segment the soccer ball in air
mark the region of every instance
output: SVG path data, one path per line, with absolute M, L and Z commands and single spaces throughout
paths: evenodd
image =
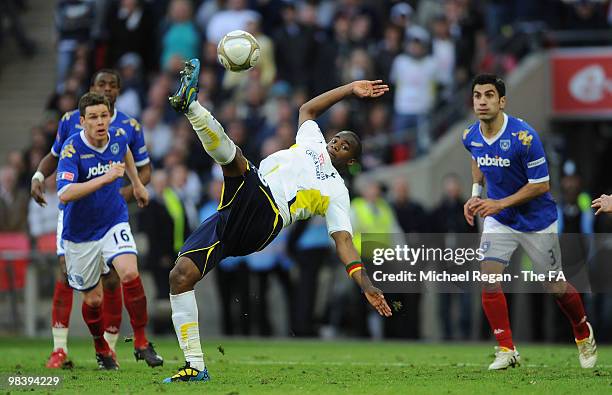
M 240 72 L 248 70 L 255 66 L 259 59 L 260 55 L 260 47 L 254 36 L 247 32 L 240 30 L 235 30 L 226 34 L 221 40 L 218 45 L 217 50 L 218 59 L 225 69 L 234 72 Z

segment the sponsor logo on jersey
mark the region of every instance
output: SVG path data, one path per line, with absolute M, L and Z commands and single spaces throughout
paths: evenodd
M 509 139 L 501 139 L 500 142 L 500 148 L 504 151 L 508 151 L 511 145 L 511 140 Z
M 498 156 L 492 157 L 491 157 L 487 154 L 483 157 L 479 157 L 477 158 L 477 162 L 479 167 L 485 166 L 500 167 L 510 167 L 510 159 L 506 158 L 502 158 Z
M 325 173 L 322 169 L 323 164 L 325 163 L 324 154 L 322 153 L 318 155 L 317 153 L 307 148 L 306 154 L 312 158 L 315 168 L 316 178 L 320 180 L 325 180 L 329 178 L 336 178 L 336 173 L 334 172 L 329 173 Z
M 102 175 L 108 172 L 113 164 L 118 164 L 122 162 L 116 161 L 110 161 L 108 164 L 104 165 L 98 162 L 96 166 L 92 166 L 88 168 L 88 173 L 86 179 Z
M 59 172 L 56 178 L 57 180 L 61 180 L 74 181 L 74 173 L 70 172 Z
M 543 157 L 541 158 L 527 163 L 527 167 L 530 168 L 536 167 L 540 165 L 545 163 L 546 161 L 545 157 Z
M 532 135 L 527 131 L 521 131 L 513 133 L 512 134 L 512 135 L 518 137 L 519 141 L 525 146 L 530 147 L 531 144 L 533 139 L 533 135 Z
M 111 148 L 111 153 L 114 155 L 118 154 L 120 149 L 120 148 L 118 143 L 113 143 L 110 148 Z
M 87 159 L 95 157 L 95 155 L 93 154 L 84 154 L 79 156 L 81 157 L 79 158 L 83 159 Z
M 475 142 L 471 142 L 470 145 L 476 147 L 483 147 L 483 143 Z

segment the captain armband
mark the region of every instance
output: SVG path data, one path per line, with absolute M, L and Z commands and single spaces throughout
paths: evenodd
M 358 261 L 353 261 L 351 262 L 347 265 L 345 267 L 347 273 L 352 279 L 352 275 L 357 272 L 364 269 L 364 266 L 362 262 L 357 260 Z

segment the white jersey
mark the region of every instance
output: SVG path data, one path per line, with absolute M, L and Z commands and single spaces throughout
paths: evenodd
M 350 203 L 348 191 L 341 176 L 333 166 L 326 148 L 326 143 L 323 135 L 316 121 L 308 120 L 301 125 L 296 135 L 296 144 L 289 149 L 277 152 L 269 156 L 261 162 L 260 169 L 261 175 L 270 188 L 283 220 L 285 227 L 296 221 L 306 219 L 314 215 L 320 215 L 325 217 L 329 236 L 336 231 L 348 231 L 352 236 L 352 229 L 350 221 Z

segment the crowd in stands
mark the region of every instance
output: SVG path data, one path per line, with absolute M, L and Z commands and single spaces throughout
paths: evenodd
M 2 231 L 28 231 L 34 236 L 55 231 L 56 201 L 53 176 L 46 182 L 48 205 L 44 209 L 29 201 L 29 181 L 41 158 L 49 152 L 61 115 L 76 108 L 79 97 L 89 89 L 91 73 L 104 67 L 119 70 L 122 80 L 116 108 L 141 122 L 155 171 L 149 186 L 153 202 L 138 214 L 138 230 L 149 238 L 149 255 L 140 263 L 154 274 L 159 299 L 168 297 L 167 274 L 184 238 L 214 209 L 219 198 L 222 178 L 218 169 L 204 151 L 186 119 L 169 108 L 167 97 L 177 89 L 177 74 L 187 59 L 198 57 L 202 63 L 198 100 L 221 121 L 228 135 L 254 164 L 270 153 L 292 146 L 297 131 L 297 109 L 308 99 L 331 88 L 358 79 L 381 79 L 392 86 L 391 94 L 372 103 L 353 100 L 335 105 L 320 120 L 321 129 L 330 135 L 348 128 L 361 136 L 366 146 L 362 164 L 365 171 L 382 165 L 405 162 L 425 153 L 453 119 L 437 119 L 436 111 L 458 101 L 464 109 L 470 99 L 457 94 L 477 72 L 509 73 L 526 53 L 533 50 L 532 44 L 516 39 L 531 26 L 543 26 L 547 29 L 607 29 L 611 22 L 609 1 L 507 0 L 294 0 L 58 0 L 56 5 L 57 55 L 55 91 L 51 92 L 43 121 L 31 130 L 31 145 L 25 150 L 11 152 L 0 170 L 0 222 Z M 277 276 L 288 298 L 291 333 L 304 336 L 316 335 L 325 320 L 330 335 L 343 325 L 352 312 L 365 320 L 360 329 L 374 335 L 419 338 L 418 308 L 405 310 L 384 328 L 361 313 L 360 299 L 344 304 L 340 300 L 320 306 L 320 295 L 346 294 L 331 281 L 320 283 L 321 270 L 334 273 L 329 240 L 324 230 L 324 223 L 315 220 L 290 230 L 262 253 L 244 259 L 226 260 L 216 272 L 223 303 L 223 332 L 271 334 L 265 295 L 271 276 Z M 385 203 L 398 232 L 468 232 L 461 213 L 465 195 L 452 175 L 444 180 L 446 196 L 432 213 L 411 200 L 407 182 L 398 180 Z M 217 61 L 216 47 L 223 34 L 238 28 L 253 33 L 262 48 L 259 65 L 247 73 L 227 73 Z M 441 309 L 445 339 L 453 337 L 449 296 Z M 23 1 L 9 0 L 0 4 L 0 22 L 12 8 L 6 5 Z M 384 195 L 374 187 L 367 189 L 371 195 L 362 198 L 374 202 Z M 419 294 L 405 295 L 404 305 L 418 306 Z M 472 321 L 462 321 L 457 336 L 465 337 Z M 354 223 L 359 223 L 359 211 L 354 207 Z M 458 301 L 465 310 L 470 301 Z M 328 284 L 328 290 L 316 289 L 321 284 Z M 257 300 L 256 308 L 248 304 L 250 300 Z M 257 320 L 257 331 L 249 320 Z

